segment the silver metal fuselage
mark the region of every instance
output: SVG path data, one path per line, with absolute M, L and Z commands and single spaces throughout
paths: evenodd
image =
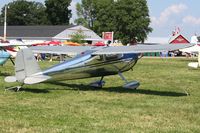
M 93 55 L 90 53 L 85 52 L 87 53 L 85 53 L 74 58 L 52 67 L 44 71 L 43 70 L 43 75 L 46 75 L 52 77 L 49 81 L 55 81 L 70 80 L 95 77 L 100 77 L 105 76 L 118 74 L 120 72 L 124 72 L 130 70 L 137 62 L 138 58 L 138 54 L 126 54 L 106 55 Z

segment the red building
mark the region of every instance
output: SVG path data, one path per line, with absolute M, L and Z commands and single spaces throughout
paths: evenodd
M 179 33 L 174 35 L 170 38 L 169 43 L 171 44 L 183 43 L 181 44 L 185 43 L 190 43 L 190 42 L 187 38 L 182 35 L 182 34 Z

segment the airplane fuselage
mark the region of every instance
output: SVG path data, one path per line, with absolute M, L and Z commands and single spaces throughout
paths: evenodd
M 125 54 L 105 55 L 92 55 L 88 53 L 64 62 L 58 65 L 52 67 L 44 71 L 43 74 L 52 77 L 49 81 L 53 81 L 70 80 L 95 77 L 100 77 L 105 76 L 118 74 L 120 72 L 124 72 L 130 70 L 137 62 L 138 58 L 138 54 Z

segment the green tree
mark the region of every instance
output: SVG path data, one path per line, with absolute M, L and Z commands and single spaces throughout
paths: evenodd
M 147 1 L 145 0 L 82 0 L 82 4 L 77 5 L 77 14 L 79 18 L 77 19 L 83 19 L 89 24 L 91 29 L 92 29 L 99 34 L 100 34 L 105 31 L 114 31 L 115 35 L 114 38 L 117 39 L 121 40 L 124 44 L 126 44 L 132 41 L 142 42 L 146 39 L 148 34 L 153 30 L 149 27 L 150 23 L 149 11 L 147 5 Z
M 149 10 L 148 11 L 147 1 L 145 0 L 117 0 L 119 1 L 115 2 L 115 12 L 113 18 L 114 16 L 115 27 L 114 31 L 116 32 L 116 36 L 117 38 L 121 38 L 124 43 L 127 43 L 131 41 L 144 42 L 144 41 L 147 37 L 148 33 L 150 33 L 152 30 L 153 29 L 149 27 L 150 23 Z
M 84 34 L 82 30 L 80 30 L 71 35 L 71 37 L 70 41 L 82 44 L 82 43 L 86 42 L 84 40 L 86 36 Z
M 101 32 L 110 31 L 117 31 L 115 30 L 117 26 L 115 22 L 116 21 L 115 19 L 115 15 L 114 15 L 116 11 L 115 10 L 115 2 L 112 0 L 105 0 L 99 1 L 101 0 L 96 0 L 96 7 L 95 5 L 96 12 L 96 16 L 93 29 L 99 34 L 103 33 Z
M 84 6 L 79 3 L 77 3 L 76 6 L 77 14 L 78 18 L 74 21 L 77 25 L 82 25 L 86 27 L 90 28 L 89 23 L 87 20 L 88 15 L 84 15 L 84 8 L 81 6 Z
M 114 0 L 82 0 L 82 2 L 81 3 L 77 3 L 76 7 L 78 19 L 75 22 L 78 24 L 87 24 L 84 26 L 88 26 L 86 27 L 93 29 L 95 26 L 96 21 L 97 23 L 97 19 L 100 14 L 100 12 L 104 11 L 105 13 L 105 7 L 109 7 L 112 6 L 112 1 Z
M 7 5 L 9 7 L 7 11 L 7 21 L 8 25 L 39 25 L 48 24 L 47 16 L 45 12 L 45 8 L 43 4 L 42 3 L 29 1 L 23 0 L 19 0 L 11 2 Z M 1 12 L 2 12 L 1 16 L 2 20 L 4 16 L 5 7 L 4 5 Z
M 48 19 L 51 23 L 51 24 L 56 25 L 68 25 L 71 17 L 72 16 L 71 12 L 72 11 L 67 8 L 70 6 L 71 0 L 45 0 L 46 10 L 47 15 Z
M 76 22 L 79 26 L 80 24 L 89 28 L 93 29 L 95 18 L 96 20 L 96 11 L 95 13 L 96 9 L 95 11 L 96 0 L 82 0 L 82 1 L 81 5 L 80 3 L 77 3 L 76 7 L 78 19 L 75 20 L 75 24 Z

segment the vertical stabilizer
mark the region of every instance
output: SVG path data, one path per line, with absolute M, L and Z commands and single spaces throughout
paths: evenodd
M 15 62 L 15 73 L 16 79 L 18 82 L 22 82 L 23 83 L 26 78 L 30 76 L 39 72 L 41 72 L 41 70 L 31 50 L 29 49 L 21 49 L 17 54 Z

